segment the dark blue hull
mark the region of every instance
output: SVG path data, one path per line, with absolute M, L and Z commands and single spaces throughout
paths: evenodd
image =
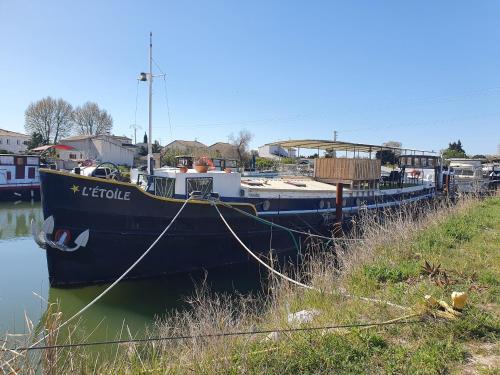
M 54 234 L 63 231 L 69 233 L 68 245 L 73 245 L 72 240 L 86 229 L 90 230 L 89 240 L 86 246 L 72 252 L 66 252 L 47 246 L 47 257 L 50 285 L 57 286 L 87 284 L 113 281 L 125 271 L 151 244 L 161 233 L 183 204 L 182 200 L 159 198 L 146 193 L 132 185 L 50 171 L 41 171 L 42 187 L 42 201 L 44 218 L 53 216 L 55 223 Z M 208 202 L 195 201 L 189 203 L 171 228 L 147 256 L 128 274 L 127 278 L 146 278 L 213 268 L 250 261 L 249 257 L 223 224 L 214 207 Z M 270 246 L 274 255 L 282 260 L 297 257 L 298 247 L 305 239 L 281 229 L 271 227 L 222 205 L 219 209 L 247 246 L 257 253 L 268 257 Z M 250 204 L 239 203 L 235 207 L 255 216 L 255 208 Z M 305 224 L 296 218 L 294 227 L 304 229 Z M 105 193 L 101 194 L 102 189 L 115 192 L 106 199 Z M 83 195 L 96 188 L 100 189 L 97 194 Z
M 61 233 L 67 233 L 66 243 L 70 247 L 74 245 L 73 239 L 89 228 L 90 235 L 87 245 L 69 253 L 47 245 L 47 256 L 50 284 L 54 286 L 67 286 L 114 281 L 142 255 L 166 227 L 184 203 L 184 199 L 162 198 L 146 193 L 135 185 L 41 169 L 43 217 L 53 216 L 55 224 L 52 239 L 56 241 Z M 223 223 L 212 204 L 206 201 L 190 201 L 167 233 L 143 260 L 127 275 L 126 279 L 147 278 L 224 267 L 253 260 L 237 242 Z M 263 199 L 248 198 L 227 203 L 246 214 L 222 205 L 218 206 L 225 218 L 244 243 L 258 255 L 269 257 L 271 252 L 280 262 L 295 261 L 307 247 L 308 236 L 290 232 L 256 220 L 256 215 L 291 229 L 330 236 L 336 209 L 317 200 L 274 199 L 267 205 L 263 205 Z M 374 208 L 393 204 L 395 198 L 391 197 L 392 202 L 371 202 L 367 196 L 363 203 Z M 356 214 L 358 206 L 344 207 L 345 216 Z

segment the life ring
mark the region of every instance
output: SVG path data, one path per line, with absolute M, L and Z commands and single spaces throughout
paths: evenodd
M 92 166 L 93 165 L 93 161 L 88 159 L 84 161 L 81 164 L 81 166 L 86 167 Z
M 67 244 L 70 242 L 71 238 L 71 233 L 69 230 L 65 229 L 57 229 L 54 235 L 54 241 L 57 243 L 62 240 L 62 244 L 66 245 Z

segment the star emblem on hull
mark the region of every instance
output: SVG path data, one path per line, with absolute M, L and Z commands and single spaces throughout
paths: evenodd
M 78 191 L 79 193 L 79 186 L 77 185 L 71 185 L 73 186 L 69 189 L 72 190 L 75 195 Z

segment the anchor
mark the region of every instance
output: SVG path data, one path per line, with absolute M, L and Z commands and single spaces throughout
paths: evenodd
M 57 242 L 49 239 L 47 235 L 52 235 L 54 228 L 54 220 L 53 216 L 49 216 L 42 224 L 41 230 L 38 230 L 35 223 L 33 219 L 31 221 L 31 230 L 34 241 L 42 248 L 45 249 L 47 245 L 51 247 L 59 250 L 68 252 L 72 252 L 80 248 L 86 246 L 89 238 L 89 228 L 78 235 L 74 241 L 75 245 L 74 247 L 69 247 L 66 245 L 64 243 L 66 237 L 64 234 Z

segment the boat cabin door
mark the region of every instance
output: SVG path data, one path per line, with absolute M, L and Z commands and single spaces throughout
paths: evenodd
M 16 157 L 15 170 L 15 178 L 19 180 L 20 179 L 25 179 L 25 158 L 23 157 Z

